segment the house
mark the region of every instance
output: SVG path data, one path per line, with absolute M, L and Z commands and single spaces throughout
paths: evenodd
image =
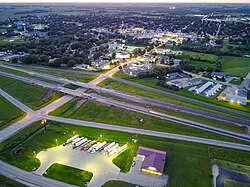
M 230 87 L 227 89 L 226 96 L 225 100 L 228 102 L 237 103 L 243 105 L 247 105 L 247 90 L 242 88 Z
M 211 78 L 216 79 L 214 80 L 219 79 L 225 79 L 227 76 L 227 74 L 222 72 L 213 72 L 215 71 L 211 72 L 210 76 L 211 74 Z
M 87 64 L 82 64 L 81 67 L 85 69 L 88 69 L 90 66 Z
M 23 21 L 18 21 L 16 24 L 17 29 L 22 31 L 26 30 L 26 23 L 22 22 Z
M 181 65 L 180 64 L 181 60 L 179 59 L 173 59 L 173 62 L 175 66 Z
M 123 48 L 124 44 L 118 44 L 114 43 L 116 44 L 108 44 L 109 51 L 110 50 L 117 50 Z
M 165 163 L 166 161 L 166 152 L 154 149 L 139 146 L 137 154 L 137 156 L 142 158 L 143 160 L 141 167 L 141 171 L 144 172 L 154 175 L 161 176 L 163 175 Z
M 130 58 L 130 53 L 126 52 L 117 52 L 116 54 L 116 58 L 121 59 L 126 59 Z

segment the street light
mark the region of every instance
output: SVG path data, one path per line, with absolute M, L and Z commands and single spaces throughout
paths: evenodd
M 56 143 L 57 147 L 58 146 L 57 139 L 55 139 Z

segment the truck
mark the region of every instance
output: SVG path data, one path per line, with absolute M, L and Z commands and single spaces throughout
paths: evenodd
M 94 150 L 95 147 L 98 146 L 98 143 L 97 143 L 93 145 L 88 149 L 89 154 L 92 150 Z
M 124 151 L 127 147 L 127 144 L 124 144 L 123 146 L 119 148 L 118 146 L 117 150 L 117 154 L 119 154 Z
M 106 151 L 111 147 L 116 144 L 114 143 L 116 142 L 113 142 L 111 143 L 103 149 L 105 150 L 103 151 Z
M 97 140 L 94 140 L 92 141 L 88 144 L 85 146 L 84 151 L 88 150 L 91 146 L 97 142 Z
M 81 137 L 79 137 L 75 139 L 70 143 L 74 145 L 75 143 L 81 140 Z
M 79 146 L 86 142 L 87 142 L 87 140 L 89 139 L 85 138 L 83 139 L 80 141 L 79 141 L 76 143 L 75 144 L 73 147 L 73 149 L 74 149 Z
M 116 149 L 113 149 L 112 151 L 108 153 L 108 157 L 112 156 L 115 152 L 116 154 Z
M 95 148 L 94 147 L 95 151 L 97 151 L 103 147 L 107 142 L 105 141 L 101 143 L 96 147 Z
M 80 151 L 84 150 L 85 146 L 91 142 L 93 140 L 88 140 L 88 141 L 84 143 L 80 149 Z
M 77 145 L 76 144 L 84 139 L 84 137 L 79 138 L 77 141 L 72 142 L 73 146 Z
M 79 138 L 79 135 L 76 135 L 74 136 L 69 139 L 64 143 L 63 142 L 63 146 L 64 146 L 71 143 L 73 141 L 77 138 Z
M 116 144 L 109 148 L 107 151 L 108 154 L 114 150 L 116 151 L 117 147 L 118 147 L 118 143 L 116 143 Z

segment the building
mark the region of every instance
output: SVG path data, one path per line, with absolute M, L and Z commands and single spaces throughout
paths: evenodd
M 197 89 L 196 88 L 196 93 L 199 94 L 200 94 L 213 85 L 215 83 L 208 81 L 210 82 L 207 82 Z
M 224 77 L 224 80 L 227 76 L 227 74 L 222 72 L 211 72 L 210 76 L 211 74 L 211 78 L 216 79 L 214 80 L 219 79 L 223 79 Z
M 228 90 L 227 91 L 225 97 L 226 95 L 225 99 L 227 102 L 231 102 L 236 103 L 243 105 L 247 105 L 247 90 L 242 88 L 230 87 L 226 89 Z
M 26 30 L 26 23 L 22 22 L 23 21 L 18 21 L 16 24 L 17 29 L 22 31 Z
M 130 58 L 130 53 L 129 53 L 125 51 L 123 52 L 124 51 L 120 52 L 117 52 L 116 54 L 116 58 L 119 59 L 126 59 Z
M 178 73 L 179 72 L 176 72 L 172 73 L 168 73 L 166 76 L 166 78 L 170 79 L 175 78 L 183 78 L 182 74 Z
M 164 168 L 166 160 L 166 152 L 154 149 L 139 146 L 137 154 L 139 157 L 143 158 L 142 166 L 141 167 L 141 171 L 144 172 L 155 175 L 160 176 L 162 176 L 164 171 Z
M 187 78 L 187 83 L 190 85 L 196 85 L 202 83 L 202 79 L 198 78 L 189 78 L 188 80 Z

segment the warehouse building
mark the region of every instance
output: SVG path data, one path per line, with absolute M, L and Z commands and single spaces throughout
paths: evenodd
M 229 87 L 227 90 L 226 97 L 226 99 L 225 100 L 229 102 L 237 103 L 243 105 L 247 105 L 247 90 L 242 88 Z
M 166 161 L 166 152 L 154 149 L 144 147 L 140 146 L 138 149 L 137 156 L 142 157 L 143 159 L 142 165 L 141 167 L 141 171 L 144 172 L 154 175 L 161 176 L 163 175 L 165 163 Z

